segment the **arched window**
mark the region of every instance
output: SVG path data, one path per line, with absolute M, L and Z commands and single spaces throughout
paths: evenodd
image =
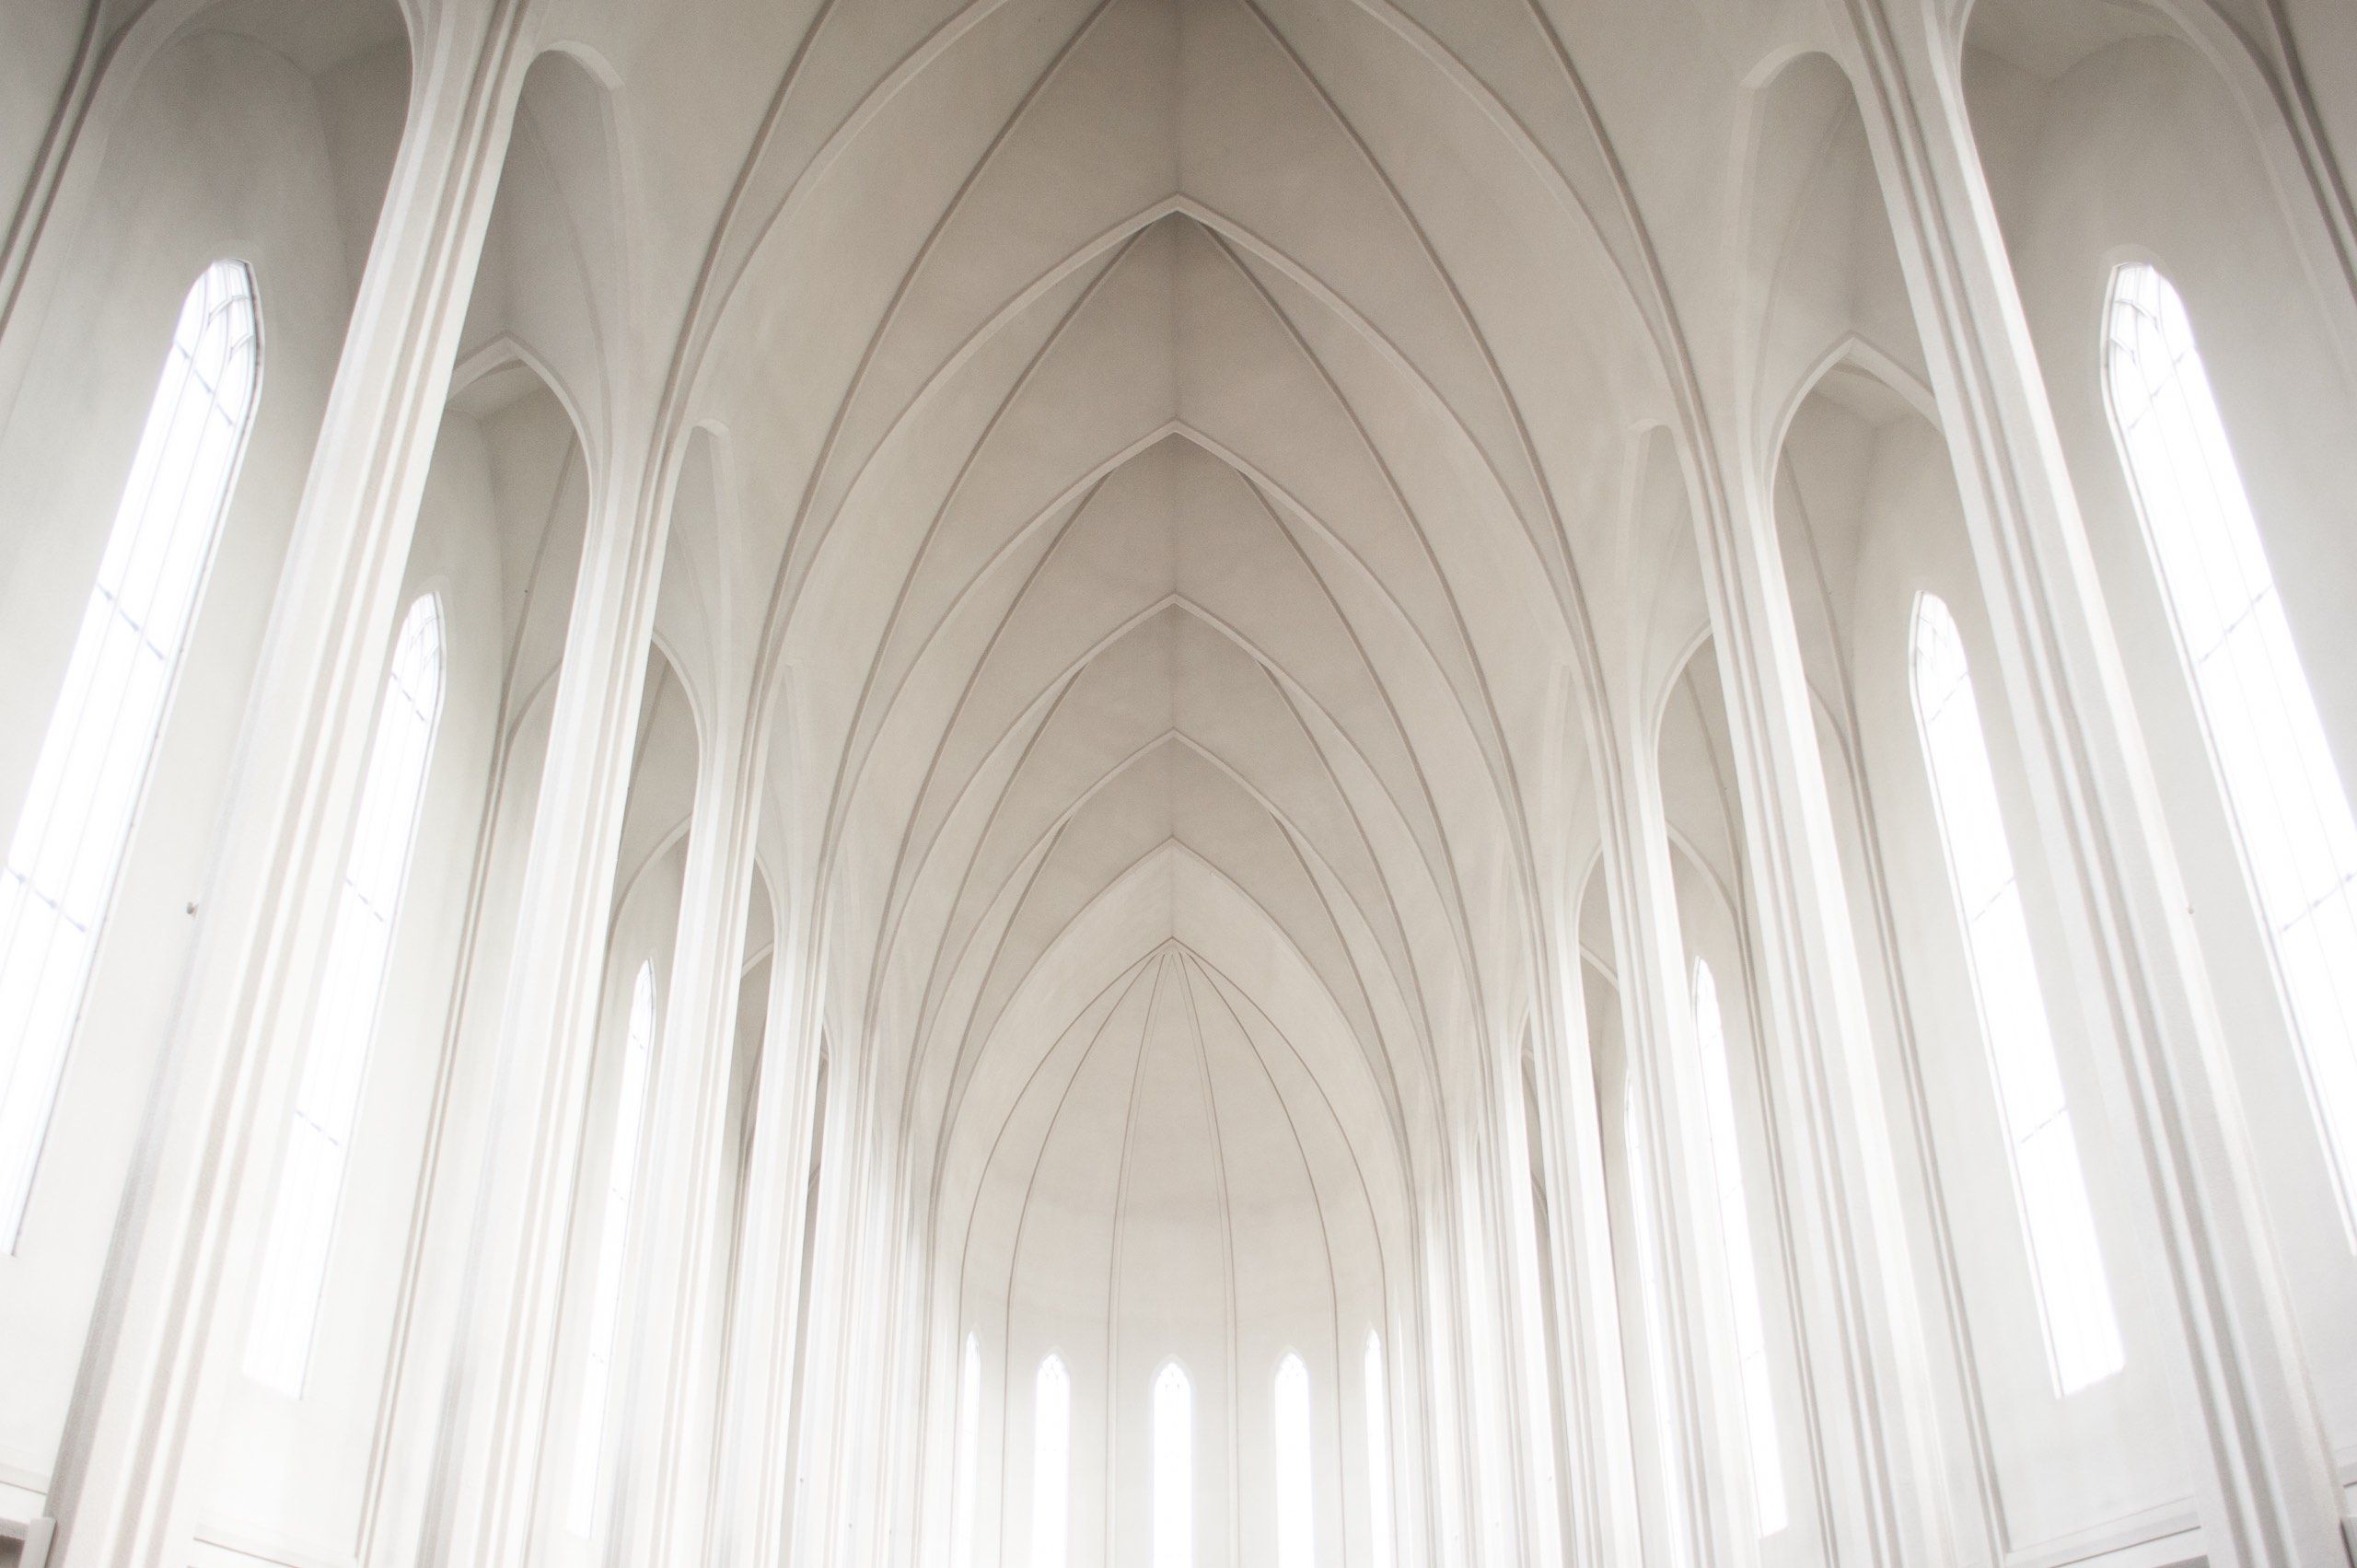
M 1276 1370 L 1273 1390 L 1273 1413 L 1277 1517 L 1277 1568 L 1315 1568 L 1314 1446 L 1309 1377 L 1300 1355 L 1288 1353 Z
M 381 697 L 331 943 L 310 1048 L 306 1058 L 250 1328 L 245 1365 L 252 1376 L 290 1395 L 299 1395 L 305 1383 L 361 1085 L 377 1019 L 396 914 L 408 870 L 444 689 L 444 642 L 437 601 L 429 594 L 414 601 L 401 630 Z
M 981 1357 L 977 1334 L 970 1330 L 965 1338 L 960 1372 L 958 1413 L 958 1441 L 953 1501 L 952 1568 L 971 1568 L 974 1562 L 980 1456 L 979 1446 L 981 1390 Z
M 2140 263 L 2115 273 L 2107 319 L 2105 392 L 2139 514 L 2167 600 L 2325 1136 L 2346 1222 L 2357 1226 L 2357 829 L 2181 299 L 2165 276 Z
M 567 1522 L 575 1536 L 591 1536 L 603 1497 L 603 1454 L 614 1356 L 619 1336 L 622 1281 L 635 1189 L 635 1174 L 643 1139 L 656 1022 L 655 983 L 650 962 L 642 962 L 633 981 L 593 1285 L 588 1345 L 577 1424 Z
M 1701 1080 L 1733 1312 L 1736 1342 L 1746 1417 L 1758 1530 L 1764 1536 L 1782 1529 L 1788 1521 L 1782 1458 L 1767 1359 L 1763 1311 L 1738 1141 L 1724 1029 L 1714 977 L 1707 962 L 1696 960 L 1694 999 Z
M 1634 1237 L 1641 1310 L 1657 1458 L 1669 1543 L 1666 1561 L 1676 1568 L 1683 1568 L 1691 1559 L 1680 1478 L 1683 1472 L 1676 1390 L 1671 1369 L 1666 1288 L 1649 1159 L 1649 1145 L 1634 1080 L 1631 1081 L 1624 1102 L 1623 1144 L 1630 1199 L 1630 1220 Z
M 1914 698 L 1952 884 L 1958 902 L 1981 1031 L 1992 1066 L 2053 1378 L 2059 1392 L 2067 1396 L 2119 1370 L 2124 1355 L 2049 1022 L 1975 694 L 1959 633 L 1943 600 L 1925 593 L 1915 601 L 1910 659 Z
M 1040 1364 L 1035 1379 L 1031 1517 L 1031 1568 L 1065 1568 L 1068 1557 L 1069 1513 L 1071 1388 L 1069 1374 L 1061 1357 L 1051 1353 Z
M 221 261 L 209 267 L 187 294 L 46 730 L 0 876 L 0 1242 L 13 1252 L 93 961 L 257 404 L 260 373 L 258 309 L 251 273 L 242 262 Z
M 1166 1364 L 1157 1374 L 1152 1391 L 1152 1488 L 1151 1493 L 1152 1568 L 1193 1568 L 1192 1410 L 1190 1382 L 1176 1361 Z
M 1370 1568 L 1392 1568 L 1395 1553 L 1388 1434 L 1389 1413 L 1385 1365 L 1380 1333 L 1371 1329 L 1365 1343 L 1364 1364 L 1367 1477 L 1370 1516 Z

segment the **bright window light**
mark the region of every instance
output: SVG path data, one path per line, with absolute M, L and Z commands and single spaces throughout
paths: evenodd
M 2054 1384 L 2065 1397 L 2119 1371 L 2125 1357 L 2068 1108 L 1974 690 L 1957 627 L 1943 600 L 1925 593 L 1915 601 L 1910 663 L 1916 707 L 1951 877 L 1965 928 L 1967 954 L 1983 1038 L 1991 1062 Z
M 258 312 L 252 275 L 244 263 L 224 261 L 208 267 L 186 296 L 33 771 L 0 875 L 0 1245 L 13 1253 L 105 921 L 256 408 L 260 376 Z
M 1031 1524 L 1031 1568 L 1066 1568 L 1069 1543 L 1071 1384 L 1069 1375 L 1061 1356 L 1051 1353 L 1042 1360 L 1035 1378 Z
M 1679 1479 L 1682 1473 L 1676 1388 L 1669 1359 L 1669 1329 L 1662 1257 L 1649 1161 L 1649 1144 L 1633 1080 L 1625 1099 L 1623 1135 L 1648 1378 L 1655 1418 L 1653 1422 L 1669 1547 L 1666 1560 L 1676 1568 L 1682 1568 L 1692 1560 Z
M 1191 1387 L 1185 1371 L 1174 1361 L 1162 1366 L 1152 1389 L 1152 1568 L 1191 1568 L 1194 1561 Z
M 1300 1355 L 1288 1353 L 1276 1370 L 1273 1392 L 1278 1568 L 1314 1568 L 1314 1455 L 1309 1376 Z
M 291 1396 L 300 1394 L 306 1380 L 360 1090 L 378 1015 L 398 906 L 405 884 L 444 689 L 444 645 L 438 602 L 429 594 L 414 601 L 399 633 L 379 706 L 328 956 L 313 1035 L 301 1078 L 250 1327 L 245 1366 L 251 1376 Z
M 1698 959 L 1694 970 L 1695 1009 L 1705 1107 L 1732 1304 L 1755 1499 L 1756 1525 L 1762 1537 L 1783 1529 L 1789 1518 L 1767 1354 L 1763 1311 L 1736 1128 L 1726 1040 L 1715 980 L 1707 962 Z
M 1380 1333 L 1371 1330 L 1366 1340 L 1364 1364 L 1368 1494 L 1370 1505 L 1370 1568 L 1393 1568 L 1395 1519 L 1393 1516 L 1388 1441 L 1389 1415 L 1385 1362 Z
M 958 1412 L 958 1442 L 954 1487 L 952 1549 L 952 1568 L 973 1568 L 979 1482 L 981 1373 L 978 1336 L 970 1330 L 965 1340 L 960 1374 Z
M 642 962 L 633 981 L 594 1281 L 588 1348 L 584 1374 L 581 1412 L 575 1429 L 568 1516 L 569 1527 L 575 1536 L 591 1537 L 603 1498 L 605 1431 L 611 1392 L 613 1357 L 618 1345 L 622 1281 L 644 1122 L 656 1022 L 655 983 L 650 963 Z
M 2115 273 L 2107 313 L 2104 387 L 2136 504 L 2173 618 L 2299 1048 L 2347 1225 L 2357 1227 L 2357 830 L 2181 298 L 2163 273 L 2139 263 Z

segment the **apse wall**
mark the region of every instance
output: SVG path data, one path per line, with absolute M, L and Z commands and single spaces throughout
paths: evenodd
M 1086 1007 L 1014 1086 L 970 1197 L 952 1192 L 945 1253 L 955 1268 L 961 1331 L 976 1334 L 983 1357 L 981 1467 L 974 1476 L 980 1563 L 1029 1561 L 1036 1375 L 1046 1356 L 1062 1359 L 1073 1382 L 1072 1539 L 1076 1561 L 1144 1562 L 1149 1548 L 1152 1386 L 1167 1363 L 1184 1370 L 1193 1396 L 1193 1520 L 1201 1562 L 1258 1562 L 1275 1528 L 1273 1377 L 1288 1354 L 1303 1359 L 1312 1392 L 1318 1562 L 1362 1561 L 1371 1517 L 1367 1422 L 1364 1365 L 1369 1335 L 1392 1342 L 1387 1260 L 1376 1204 L 1338 1109 L 1301 1046 L 1194 950 L 1171 943 L 1128 968 Z

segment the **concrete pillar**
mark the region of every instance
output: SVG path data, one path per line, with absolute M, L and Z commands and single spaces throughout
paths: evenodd
M 1928 1344 L 1929 1305 L 1922 1299 L 1882 1065 L 1875 1053 L 1805 676 L 1770 503 L 1768 462 L 1746 469 L 1747 444 L 1722 445 L 1698 419 L 1689 428 L 1703 584 L 1725 703 L 1758 939 L 1767 1081 L 1797 1277 L 1801 1361 L 1808 1409 L 1783 1417 L 1809 1421 L 1813 1461 L 1822 1485 L 1825 1550 L 1840 1561 L 1889 1567 L 1942 1562 L 1954 1555 L 1945 1458 L 1955 1416 L 1937 1395 Z M 1678 1004 L 1691 1024 L 1681 976 Z M 1651 817 L 1640 794 L 1638 819 Z
M 1675 1408 L 1685 1469 L 1665 1490 L 1684 1514 L 1694 1562 L 1730 1568 L 1757 1562 L 1757 1533 L 1752 1524 L 1740 1376 L 1718 1229 L 1717 1200 L 1702 1106 L 1685 947 L 1672 878 L 1668 824 L 1661 794 L 1654 703 L 1645 703 L 1636 736 L 1622 736 L 1616 815 L 1608 824 L 1608 884 L 1613 889 L 1629 1076 L 1650 1147 L 1647 1167 L 1631 1174 L 1652 1190 L 1666 1321 L 1646 1330 L 1668 1334 L 1675 1388 L 1667 1391 Z
M 795 1418 L 795 1344 L 806 1329 L 799 1313 L 819 1061 L 816 1032 L 807 1025 L 807 969 L 784 914 L 772 962 L 768 1026 L 753 1113 L 755 1119 L 742 1224 L 748 1241 L 733 1316 L 732 1357 L 726 1379 L 713 1561 L 774 1564 L 785 1561 L 794 1487 L 789 1440 Z
M 714 720 L 699 775 L 688 843 L 683 898 L 661 1050 L 655 1064 L 652 1137 L 646 1171 L 643 1259 L 632 1406 L 637 1413 L 623 1477 L 625 1560 L 691 1564 L 703 1560 L 725 1321 L 722 1269 L 730 1243 L 723 1221 L 732 1065 L 764 751 Z
M 623 434 L 599 482 L 575 589 L 519 905 L 517 935 L 503 1008 L 492 1144 L 468 1266 L 470 1308 L 453 1368 L 453 1427 L 441 1458 L 436 1560 L 465 1568 L 510 1568 L 531 1562 L 562 1489 L 543 1474 L 568 1250 L 619 847 L 668 517 L 667 488 L 645 472 L 639 436 Z
M 1596 1096 L 1574 911 L 1568 911 L 1559 924 L 1536 1073 L 1555 1265 L 1558 1342 L 1562 1346 L 1571 1444 L 1562 1476 L 1571 1536 L 1565 1542 L 1565 1561 L 1578 1568 L 1604 1568 L 1641 1561 L 1640 1528 L 1623 1350 Z

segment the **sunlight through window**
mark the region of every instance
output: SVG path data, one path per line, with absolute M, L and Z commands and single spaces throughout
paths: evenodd
M 1068 1559 L 1071 1391 L 1069 1375 L 1061 1357 L 1051 1353 L 1041 1362 L 1035 1379 L 1033 1468 L 1031 1506 L 1031 1568 L 1064 1568 Z
M 1364 1352 L 1364 1388 L 1367 1478 L 1370 1504 L 1370 1568 L 1392 1568 L 1394 1552 L 1390 1465 L 1388 1444 L 1389 1412 L 1383 1348 L 1379 1332 L 1369 1330 Z
M 1305 1365 L 1297 1353 L 1287 1353 L 1276 1372 L 1273 1393 L 1278 1568 L 1314 1568 L 1314 1453 L 1309 1377 Z
M 1174 1362 L 1164 1365 L 1152 1389 L 1152 1568 L 1190 1568 L 1193 1562 L 1192 1434 L 1191 1387 L 1185 1372 Z
M 952 1545 L 952 1568 L 973 1568 L 979 1484 L 981 1370 L 978 1336 L 970 1330 L 964 1342 L 959 1381 Z
M 224 261 L 209 266 L 186 296 L 39 752 L 0 877 L 0 1245 L 13 1252 L 107 915 L 256 408 L 260 374 L 258 311 L 252 275 L 244 263 Z
M 1917 598 L 1911 639 L 1911 670 L 1916 708 L 1952 882 L 1958 902 L 1981 1031 L 1991 1062 L 2055 1387 L 2067 1396 L 2120 1370 L 2124 1354 L 2068 1108 L 1977 702 L 1959 633 L 1944 601 L 1927 593 Z
M 1763 1308 L 1741 1161 L 1724 1028 L 1714 977 L 1706 961 L 1695 965 L 1695 1011 L 1706 1115 L 1732 1303 L 1738 1365 L 1746 1416 L 1758 1530 L 1764 1536 L 1782 1530 L 1789 1520 L 1766 1350 Z
M 2183 304 L 2176 290 L 2155 268 L 2137 263 L 2115 273 L 2107 320 L 2105 389 L 2139 514 L 2163 585 L 2293 1028 L 2347 1224 L 2357 1237 L 2357 828 Z
M 603 1496 L 605 1432 L 611 1393 L 613 1356 L 618 1347 L 623 1276 L 635 1187 L 635 1176 L 643 1140 L 656 1022 L 655 983 L 650 963 L 641 962 L 633 982 L 615 1115 L 591 1305 L 590 1333 L 580 1418 L 576 1426 L 569 1515 L 570 1527 L 576 1536 L 592 1536 Z
M 306 1378 L 362 1083 L 379 1014 L 396 915 L 407 877 L 444 689 L 445 651 L 438 603 L 430 594 L 415 600 L 401 629 L 381 697 L 308 1054 L 300 1082 L 250 1329 L 246 1364 L 250 1376 L 289 1395 L 300 1394 Z
M 1630 1198 L 1630 1221 L 1634 1236 L 1640 1303 L 1659 1475 L 1669 1541 L 1668 1562 L 1680 1568 L 1691 1559 L 1682 1493 L 1679 1426 L 1676 1415 L 1677 1394 L 1669 1357 L 1667 1307 L 1647 1138 L 1633 1082 L 1624 1103 L 1624 1144 Z

